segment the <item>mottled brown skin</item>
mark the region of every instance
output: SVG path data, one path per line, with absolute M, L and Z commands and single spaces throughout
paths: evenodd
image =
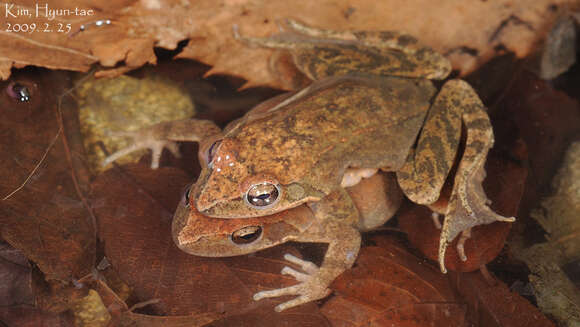
M 314 81 L 310 86 L 298 92 L 278 97 L 258 106 L 241 119 L 231 123 L 220 135 L 206 130 L 200 148 L 204 166 L 201 175 L 191 190 L 188 205 L 203 215 L 214 218 L 275 220 L 271 215 L 285 214 L 291 218 L 291 210 L 305 205 L 312 210 L 313 225 L 291 238 L 304 242 L 320 242 L 330 244 L 321 268 L 292 257 L 285 259 L 301 265 L 306 274 L 285 268 L 284 273 L 292 274 L 300 283 L 292 287 L 256 293 L 255 299 L 288 295 L 299 296 L 278 306 L 278 311 L 327 296 L 327 286 L 343 271 L 352 265 L 360 246 L 360 236 L 356 227 L 361 215 L 345 188 L 345 173 L 354 169 L 377 169 L 396 172 L 398 182 L 406 196 L 416 203 L 430 204 L 436 201 L 456 156 L 463 122 L 467 131 L 466 149 L 460 160 L 442 230 L 439 256 L 442 271 L 446 245 L 459 234 L 464 233 L 460 247 L 468 236 L 471 227 L 496 221 L 514 221 L 497 215 L 489 209 L 481 184 L 485 174 L 484 165 L 488 150 L 493 146 L 493 131 L 484 107 L 477 95 L 465 81 L 449 80 L 438 93 L 429 79 L 444 79 L 450 71 L 450 62 L 430 48 L 422 46 L 413 37 L 393 32 L 340 32 L 316 29 L 288 20 L 288 26 L 293 34 L 263 39 L 235 36 L 250 45 L 289 50 L 297 68 Z M 280 191 L 274 202 L 266 207 L 254 208 L 244 198 L 251 186 L 264 184 L 277 186 Z M 228 255 L 216 241 L 214 255 Z M 183 220 L 188 210 L 178 210 L 175 220 Z
M 199 211 L 211 217 L 224 218 L 255 217 L 282 211 L 306 202 L 317 202 L 340 187 L 343 174 L 347 168 L 383 168 L 396 172 L 402 167 L 422 125 L 430 105 L 429 101 L 436 91 L 428 80 L 419 81 L 387 77 L 374 79 L 348 76 L 326 79 L 324 86 L 312 90 L 294 102 L 280 108 L 266 116 L 250 120 L 226 132 L 216 153 L 212 169 L 205 169 L 194 187 L 192 199 Z M 275 181 L 282 186 L 283 193 L 277 205 L 269 209 L 254 209 L 246 205 L 242 197 L 249 186 L 268 179 Z

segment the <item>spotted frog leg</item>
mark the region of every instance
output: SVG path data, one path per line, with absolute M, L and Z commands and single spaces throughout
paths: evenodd
M 290 34 L 279 37 L 257 38 L 240 35 L 237 25 L 233 27 L 234 38 L 250 46 L 290 50 L 295 66 L 311 80 L 320 80 L 325 77 L 345 75 L 351 73 L 360 73 L 378 76 L 395 76 L 412 78 L 443 79 L 448 76 L 451 66 L 448 60 L 440 54 L 432 49 L 422 45 L 412 36 L 394 31 L 344 31 L 324 30 L 308 26 L 291 19 L 287 19 L 283 21 L 288 28 Z M 340 54 L 333 51 L 326 51 L 319 47 L 317 40 L 330 40 L 336 44 L 344 46 Z M 374 49 L 373 51 L 361 51 L 366 47 Z M 348 64 L 354 61 L 361 63 L 354 66 Z M 349 50 L 350 45 L 358 45 L 355 49 Z
M 200 142 L 209 136 L 219 134 L 221 130 L 214 122 L 206 120 L 188 119 L 160 123 L 136 131 L 124 132 L 117 132 L 116 135 L 129 137 L 133 140 L 132 144 L 110 155 L 103 161 L 103 167 L 130 153 L 142 149 L 150 149 L 152 152 L 152 159 L 151 168 L 155 169 L 159 167 L 159 162 L 163 149 L 166 148 L 172 152 L 176 157 L 180 156 L 176 142 L 186 141 L 195 142 Z
M 481 101 L 470 85 L 463 80 L 451 80 L 444 85 L 431 108 L 421 133 L 415 150 L 410 153 L 405 164 L 397 174 L 398 182 L 406 196 L 414 202 L 427 205 L 435 202 L 438 198 L 445 179 L 452 167 L 459 143 L 461 132 L 462 120 L 467 130 L 466 146 L 456 173 L 451 196 L 446 211 L 441 233 L 439 249 L 439 263 L 442 271 L 446 272 L 444 263 L 446 246 L 461 233 L 457 246 L 461 260 L 467 260 L 464 250 L 464 243 L 469 238 L 472 227 L 497 221 L 513 222 L 516 218 L 499 216 L 488 207 L 489 201 L 482 187 L 482 182 L 485 177 L 484 165 L 489 149 L 494 145 L 493 132 L 489 118 Z

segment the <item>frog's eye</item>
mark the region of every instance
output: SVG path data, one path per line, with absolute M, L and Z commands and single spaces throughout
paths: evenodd
M 185 206 L 188 207 L 190 206 L 190 201 L 189 197 L 190 197 L 191 184 L 188 184 L 184 189 L 182 192 L 183 196 L 182 195 L 182 200 Z
M 19 102 L 29 102 L 31 99 L 31 88 L 21 83 L 16 82 L 13 82 L 9 83 L 5 90 L 9 97 Z
M 259 226 L 248 226 L 236 231 L 231 235 L 231 239 L 233 243 L 240 245 L 247 244 L 251 243 L 257 240 L 261 236 L 262 232 L 262 228 Z
M 244 197 L 246 204 L 253 208 L 258 209 L 266 209 L 272 207 L 279 199 L 281 194 L 281 190 L 280 186 L 267 182 L 262 183 L 253 185 L 249 188 Z
M 206 162 L 209 166 L 211 164 L 214 158 L 218 148 L 222 141 L 223 140 L 216 140 L 208 149 L 206 153 Z

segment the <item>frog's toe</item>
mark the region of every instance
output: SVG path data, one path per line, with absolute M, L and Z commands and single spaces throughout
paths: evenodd
M 299 294 L 299 289 L 302 284 L 303 283 L 284 288 L 277 289 L 265 291 L 262 291 L 254 294 L 253 299 L 257 301 L 266 298 L 270 298 L 283 296 L 290 295 L 295 295 Z
M 300 266 L 301 269 L 307 273 L 307 274 L 312 275 L 316 274 L 319 271 L 319 267 L 313 263 L 309 261 L 301 259 L 291 254 L 285 254 L 284 257 L 285 260 Z M 289 267 L 284 267 L 290 269 L 294 270 L 293 269 Z
M 151 141 L 146 147 L 152 151 L 152 156 L 151 169 L 158 169 L 162 153 L 164 148 L 168 149 L 175 157 L 179 158 L 180 156 L 178 145 L 174 142 L 168 141 Z
M 303 282 L 307 281 L 310 277 L 310 275 L 298 271 L 290 267 L 287 267 L 287 266 L 283 268 L 281 272 L 284 275 L 290 275 L 294 277 L 297 281 Z
M 432 212 L 432 214 L 431 215 L 434 226 L 439 230 L 441 230 L 442 229 L 442 225 L 440 221 L 440 216 L 442 215 L 436 212 Z
M 467 257 L 465 253 L 465 246 L 464 248 L 465 243 L 471 236 L 471 229 L 467 229 L 461 233 L 460 237 L 458 240 L 456 247 L 458 254 L 459 258 L 464 262 L 467 261 Z
M 232 27 L 232 31 L 234 39 L 238 40 L 242 37 L 241 36 L 239 32 L 239 25 L 237 24 L 233 24 Z
M 280 304 L 275 307 L 275 311 L 277 312 L 281 312 L 285 310 L 299 305 L 304 304 L 311 301 L 305 296 L 300 296 L 296 298 Z
M 232 30 L 234 39 L 244 43 L 248 46 L 253 47 L 259 47 L 277 49 L 291 49 L 295 48 L 295 42 L 281 38 L 277 37 L 263 38 L 251 37 L 245 36 L 240 33 L 238 25 L 233 25 Z
M 306 25 L 296 20 L 288 18 L 287 17 L 284 21 L 285 25 L 295 32 L 305 35 L 315 37 L 320 37 L 329 36 L 324 34 L 330 34 L 333 32 L 319 29 Z
M 507 217 L 499 216 L 498 214 L 498 218 L 497 221 L 506 222 L 515 222 L 516 218 L 514 217 Z
M 310 294 L 301 295 L 293 299 L 286 302 L 280 304 L 275 307 L 275 311 L 280 312 L 290 308 L 294 307 L 313 301 L 323 298 L 329 295 L 331 291 L 330 289 L 326 289 L 325 292 L 324 292 L 319 295 L 314 295 L 310 293 Z
M 275 307 L 276 312 L 280 312 L 293 307 L 313 301 L 326 297 L 331 293 L 330 289 L 312 284 L 311 278 L 308 282 L 304 282 L 296 285 L 284 288 L 259 292 L 253 295 L 253 299 L 257 301 L 266 298 L 270 298 L 291 295 L 298 295 L 296 298 L 280 304 Z
M 168 141 L 146 140 L 144 141 L 136 142 L 106 157 L 102 164 L 103 167 L 108 165 L 122 157 L 127 155 L 133 152 L 144 149 L 148 149 L 152 151 L 152 157 L 151 168 L 154 169 L 158 168 L 163 149 L 166 148 L 176 157 L 180 157 L 179 148 L 176 142 Z
M 133 144 L 129 146 L 121 149 L 110 155 L 105 158 L 102 164 L 103 168 L 104 167 L 119 159 L 120 158 L 140 149 L 139 145 L 135 144 Z
M 260 46 L 266 46 L 264 45 L 263 44 L 265 39 L 249 37 L 241 34 L 240 31 L 239 25 L 235 24 L 233 25 L 232 26 L 232 31 L 234 39 L 245 43 L 248 45 L 253 46 L 253 45 Z

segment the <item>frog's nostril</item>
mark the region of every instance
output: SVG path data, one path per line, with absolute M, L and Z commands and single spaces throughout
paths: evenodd
M 243 228 L 232 233 L 231 238 L 232 242 L 239 245 L 249 244 L 259 239 L 262 233 L 262 228 L 259 226 L 248 226 Z

